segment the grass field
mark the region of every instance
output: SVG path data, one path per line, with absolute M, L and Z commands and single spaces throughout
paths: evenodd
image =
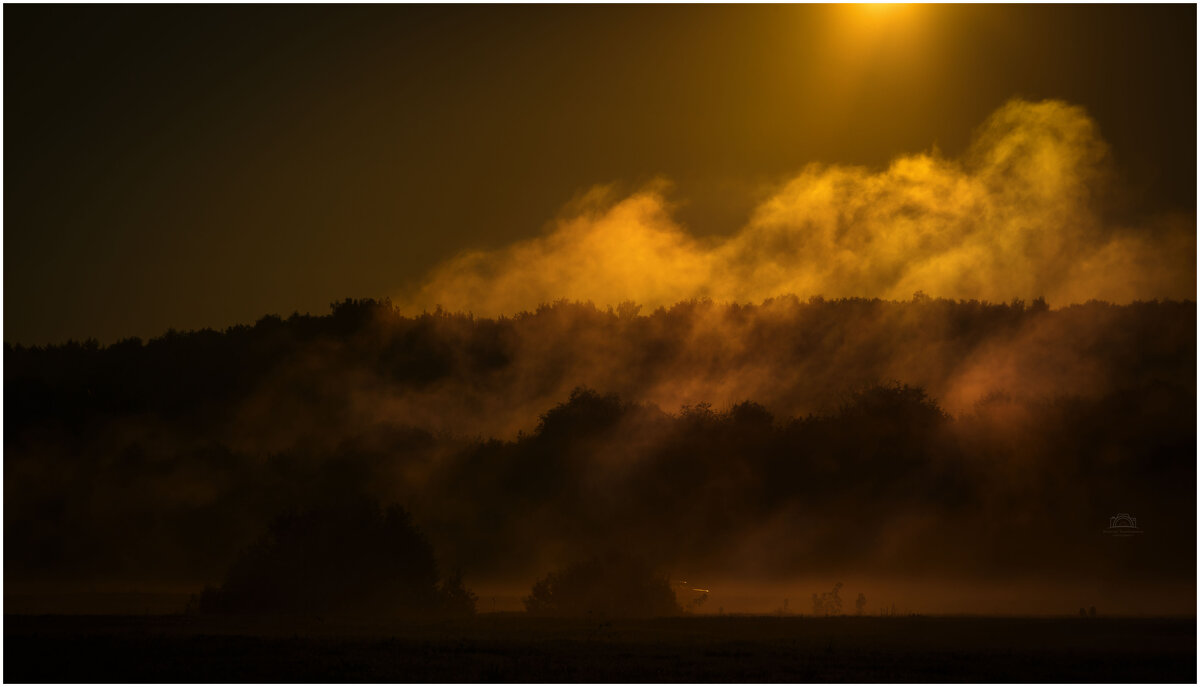
M 6 616 L 4 623 L 4 682 L 856 682 L 1196 682 L 1196 626 L 1195 619 L 918 617 L 837 617 L 704 616 L 648 620 L 587 621 L 530 618 L 517 614 L 488 614 L 463 622 L 371 624 L 281 618 L 224 620 L 177 616 Z

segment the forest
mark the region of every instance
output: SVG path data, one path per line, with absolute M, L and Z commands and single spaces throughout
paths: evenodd
M 269 316 L 221 331 L 169 332 L 147 341 L 74 342 L 42 348 L 5 344 L 5 579 L 10 589 L 76 589 L 105 584 L 209 589 L 204 607 L 217 608 L 238 584 L 264 584 L 261 575 L 314 537 L 336 543 L 337 533 L 296 527 L 314 512 L 362 503 L 358 521 L 418 542 L 425 607 L 466 608 L 472 586 L 498 579 L 529 587 L 594 557 L 622 551 L 656 570 L 738 579 L 896 575 L 992 579 L 1018 576 L 1142 585 L 1195 580 L 1196 311 L 1194 302 L 1087 303 L 1052 309 L 1045 301 L 994 303 L 937 299 L 918 293 L 910 300 L 776 298 L 754 305 L 690 301 L 644 313 L 632 302 L 608 309 L 564 301 L 501 319 L 441 311 L 405 317 L 387 301 L 345 299 L 324 315 Z M 1116 512 L 1134 512 L 1147 534 L 1117 551 L 1102 530 Z M 1195 601 L 1157 598 L 1152 589 L 1138 613 Z M 280 558 L 248 572 L 247 561 L 265 551 Z M 333 547 L 327 556 L 344 563 L 357 554 Z

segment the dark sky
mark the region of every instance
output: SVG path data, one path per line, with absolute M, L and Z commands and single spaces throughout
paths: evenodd
M 1057 98 L 1082 106 L 1097 120 L 1141 212 L 1194 212 L 1196 181 L 1196 6 L 725 7 L 87 6 L 7 5 L 5 18 L 4 340 L 28 344 L 94 337 L 106 343 L 127 336 L 254 321 L 264 313 L 321 312 L 342 297 L 390 296 L 462 249 L 499 246 L 538 234 L 568 200 L 597 183 L 633 188 L 661 175 L 673 181 L 678 220 L 697 233 L 728 233 L 740 227 L 765 186 L 813 161 L 881 166 L 897 154 L 939 148 L 950 156 L 963 151 L 973 129 L 1010 97 Z

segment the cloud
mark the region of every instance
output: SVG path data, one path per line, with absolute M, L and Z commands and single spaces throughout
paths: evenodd
M 548 234 L 497 250 L 465 252 L 435 268 L 420 285 L 396 300 L 408 312 L 441 307 L 488 316 L 520 312 L 563 298 L 612 305 L 631 300 L 652 307 L 703 297 L 726 301 L 758 301 L 782 294 L 906 298 L 918 291 L 939 297 L 1001 301 L 1042 297 L 1057 305 L 1097 298 L 1118 302 L 1158 298 L 1195 297 L 1195 217 L 1150 217 L 1131 225 L 1106 220 L 1109 199 L 1119 188 L 1114 163 L 1095 123 L 1082 108 L 1058 101 L 1010 101 L 987 119 L 960 160 L 932 152 L 898 157 L 883 171 L 851 166 L 811 164 L 783 184 L 753 212 L 747 224 L 727 237 L 700 239 L 673 220 L 665 182 L 657 182 L 627 197 L 615 198 L 610 188 L 594 188 L 560 218 Z

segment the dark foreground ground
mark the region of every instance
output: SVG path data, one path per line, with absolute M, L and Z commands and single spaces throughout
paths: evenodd
M 414 624 L 358 624 L 315 619 L 221 620 L 176 616 L 4 616 L 4 682 L 845 682 L 1196 682 L 1196 619 L 900 617 L 825 618 L 720 616 L 650 620 L 576 621 L 529 618 L 517 615 L 484 615 L 468 621 Z

